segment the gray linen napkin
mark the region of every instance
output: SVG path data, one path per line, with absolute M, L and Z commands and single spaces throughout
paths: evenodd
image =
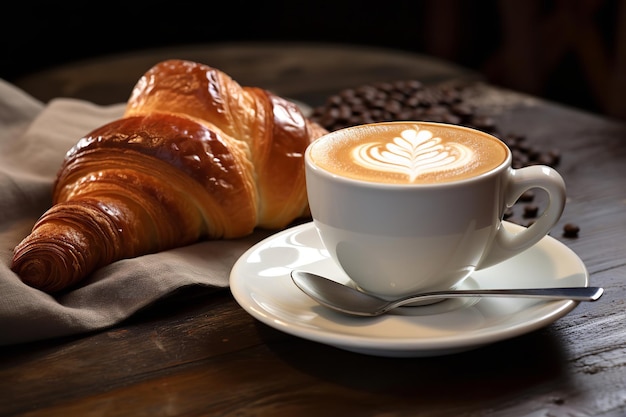
M 8 83 L 0 79 L 0 345 L 6 345 L 77 334 L 113 326 L 154 301 L 182 287 L 197 285 L 218 289 L 228 287 L 230 270 L 237 259 L 252 245 L 268 235 L 268 231 L 259 231 L 243 239 L 208 241 L 151 255 L 120 261 L 96 271 L 82 286 L 68 293 L 55 297 L 25 285 L 9 267 L 14 247 L 29 233 L 35 221 L 51 205 L 51 189 L 54 178 L 67 150 L 85 134 L 97 127 L 121 116 L 124 104 L 102 107 L 79 100 L 58 98 L 45 105 Z

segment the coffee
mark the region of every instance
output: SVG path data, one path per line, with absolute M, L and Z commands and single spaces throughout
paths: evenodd
M 359 128 L 347 128 L 330 133 L 322 140 L 318 140 L 311 146 L 310 157 L 316 165 L 333 174 L 359 180 L 395 184 L 430 184 L 456 181 L 471 178 L 490 171 L 505 162 L 509 154 L 508 148 L 502 141 L 486 133 L 457 126 L 419 122 L 388 122 L 373 124 Z

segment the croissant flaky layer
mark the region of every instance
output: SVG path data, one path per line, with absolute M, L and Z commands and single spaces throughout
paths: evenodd
M 30 235 L 16 246 L 11 267 L 25 283 L 48 292 L 56 292 L 75 285 L 96 269 L 115 261 L 182 246 L 204 239 L 236 238 L 250 234 L 256 227 L 279 229 L 308 214 L 303 159 L 305 146 L 327 131 L 306 118 L 296 105 L 263 89 L 241 86 L 224 73 L 214 68 L 195 62 L 171 60 L 155 65 L 140 79 L 131 94 L 123 117 L 100 127 L 81 138 L 67 154 L 58 173 L 53 190 L 53 206 L 36 222 Z

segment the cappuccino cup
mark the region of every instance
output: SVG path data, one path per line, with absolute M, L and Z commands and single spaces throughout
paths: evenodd
M 559 173 L 551 167 L 539 165 L 513 169 L 511 151 L 500 139 L 481 131 L 456 125 L 415 121 L 402 121 L 365 124 L 330 132 L 309 145 L 305 153 L 306 186 L 313 223 L 329 255 L 356 285 L 364 291 L 389 299 L 424 291 L 454 289 L 476 270 L 484 269 L 513 257 L 540 241 L 559 220 L 565 205 L 565 184 Z M 504 212 L 515 203 L 524 192 L 531 189 L 543 189 L 547 194 L 549 204 L 532 225 L 516 233 L 503 227 Z

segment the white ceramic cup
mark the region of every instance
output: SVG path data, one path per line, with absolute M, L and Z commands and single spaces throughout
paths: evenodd
M 552 167 L 536 165 L 513 170 L 511 152 L 499 139 L 480 131 L 460 126 L 435 123 L 405 121 L 362 125 L 331 132 L 313 142 L 306 150 L 305 159 L 307 192 L 313 221 L 323 243 L 332 258 L 362 290 L 387 298 L 394 298 L 422 291 L 439 290 L 455 288 L 474 271 L 492 266 L 520 253 L 541 240 L 560 218 L 565 204 L 565 185 L 561 176 Z M 534 188 L 545 190 L 549 199 L 548 206 L 532 225 L 518 233 L 508 232 L 502 224 L 505 210 L 513 205 L 524 192 Z

